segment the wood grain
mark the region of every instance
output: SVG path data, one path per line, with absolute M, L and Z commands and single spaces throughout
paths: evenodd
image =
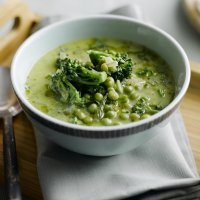
M 22 189 L 23 194 L 30 197 L 34 200 L 38 200 L 42 199 L 37 173 L 36 164 L 37 155 L 36 152 L 35 139 L 33 130 L 32 126 L 26 117 L 24 113 L 20 113 L 14 120 L 14 126 L 16 142 L 17 150 L 18 161 L 20 174 L 20 178 Z M 2 123 L 0 123 L 0 177 L 0 183 L 3 183 L 4 179 L 3 178 L 3 152 L 2 145 L 3 147 L 2 140 Z
M 200 175 L 200 88 L 196 87 L 189 87 L 189 89 L 186 94 L 181 105 L 181 111 L 184 121 L 188 134 L 194 156 L 198 170 L 198 171 Z
M 33 25 L 39 21 L 40 20 L 40 16 L 30 11 L 27 5 L 22 2 L 23 1 L 17 0 L 9 0 L 4 4 L 0 6 L 0 26 L 4 25 L 8 22 L 12 20 L 14 21 L 14 23 L 12 29 L 6 34 L 0 37 L 0 64 L 5 66 L 9 66 L 11 63 L 14 54 L 15 54 L 16 50 L 20 45 L 27 37 L 28 36 Z

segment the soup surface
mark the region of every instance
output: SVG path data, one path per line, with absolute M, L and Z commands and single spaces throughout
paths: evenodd
M 132 42 L 108 38 L 90 38 L 69 42 L 71 43 L 64 44 L 49 52 L 38 60 L 38 61 L 33 67 L 27 79 L 26 86 L 26 95 L 31 104 L 41 111 L 55 118 L 71 123 L 83 125 L 101 126 L 104 125 L 116 125 L 128 123 L 144 119 L 158 112 L 167 106 L 173 100 L 175 91 L 175 81 L 171 70 L 167 63 L 159 56 L 145 47 Z

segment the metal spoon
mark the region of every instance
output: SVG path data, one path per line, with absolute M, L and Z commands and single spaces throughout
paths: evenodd
M 12 117 L 13 117 L 18 114 L 21 110 L 21 108 L 17 101 L 14 93 L 12 89 L 10 77 L 10 70 L 8 67 L 4 67 L 0 66 L 0 117 L 1 119 L 2 117 L 4 126 L 3 127 L 3 142 L 4 162 L 4 166 L 6 186 L 6 191 L 7 199 L 10 200 L 20 200 L 22 199 L 21 195 L 21 191 L 19 181 L 19 176 L 17 163 L 16 148 L 15 140 L 14 136 L 13 127 Z

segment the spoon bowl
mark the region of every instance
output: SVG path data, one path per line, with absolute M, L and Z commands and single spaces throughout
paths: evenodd
M 13 117 L 18 114 L 22 110 L 21 107 L 18 102 L 15 95 L 11 85 L 10 73 L 10 69 L 7 67 L 0 67 L 0 117 L 4 117 L 2 116 L 6 114 L 4 113 L 10 113 Z

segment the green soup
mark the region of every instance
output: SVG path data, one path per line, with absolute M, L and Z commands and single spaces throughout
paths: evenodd
M 26 95 L 31 104 L 41 111 L 53 117 L 70 123 L 95 126 L 124 124 L 144 119 L 158 112 L 167 106 L 173 100 L 175 92 L 175 81 L 170 67 L 160 56 L 143 46 L 132 42 L 108 38 L 89 38 L 70 42 L 62 45 L 43 56 L 38 61 L 33 67 L 27 79 L 26 86 Z

